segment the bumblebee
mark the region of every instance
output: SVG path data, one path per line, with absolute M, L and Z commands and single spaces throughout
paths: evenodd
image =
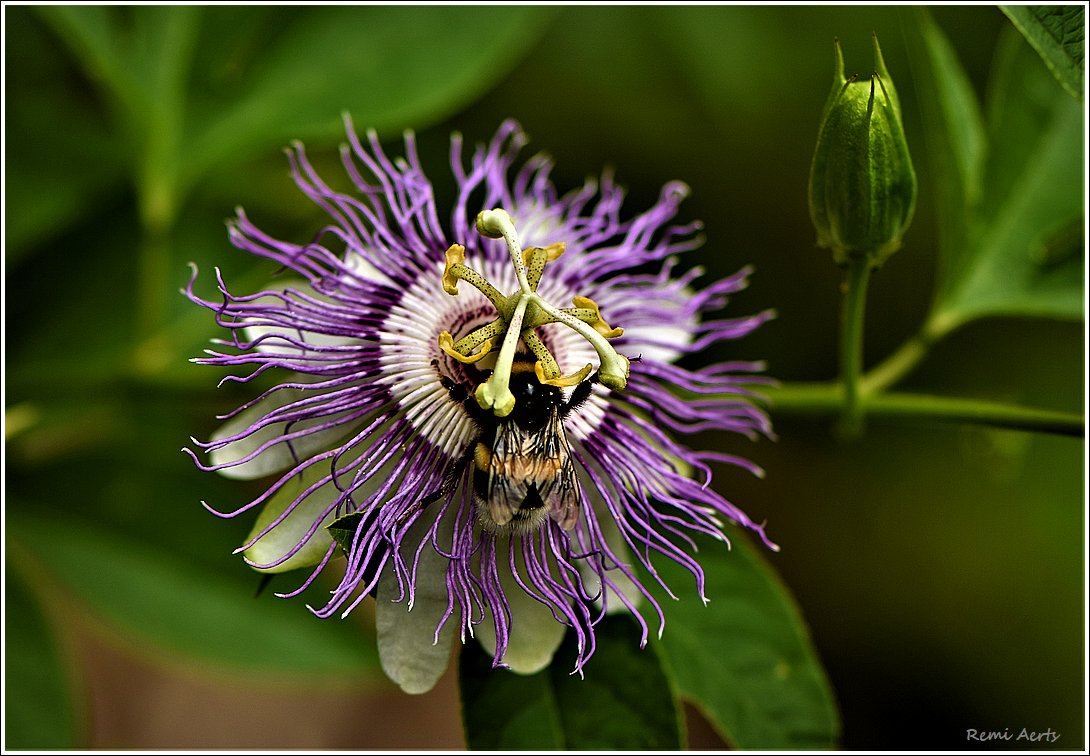
M 579 383 L 566 401 L 560 388 L 538 382 L 531 356 L 519 353 L 512 367 L 509 387 L 517 402 L 509 416 L 499 417 L 478 405 L 472 391 L 444 376 L 441 380 L 453 399 L 460 402 L 478 427 L 478 437 L 468 448 L 449 485 L 460 479 L 466 465 L 473 464 L 473 489 L 479 520 L 483 528 L 494 533 L 530 533 L 551 518 L 567 531 L 574 527 L 579 515 L 581 503 L 576 471 L 563 421 L 590 397 L 595 377 Z

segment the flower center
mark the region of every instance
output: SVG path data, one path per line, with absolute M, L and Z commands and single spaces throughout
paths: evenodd
M 513 221 L 506 211 L 497 208 L 480 212 L 476 220 L 477 231 L 486 238 L 504 239 L 518 280 L 518 290 L 505 296 L 480 274 L 464 264 L 465 247 L 456 243 L 446 251 L 446 265 L 442 280 L 445 292 L 456 297 L 458 280 L 466 281 L 488 298 L 497 311 L 497 317 L 455 342 L 451 334 L 445 330 L 438 338 L 439 347 L 452 358 L 464 363 L 475 363 L 493 350 L 493 345 L 502 338 L 493 374 L 477 387 L 475 396 L 479 405 L 503 418 L 514 409 L 515 399 L 509 387 L 512 365 L 520 339 L 536 358 L 535 371 L 540 383 L 561 387 L 573 386 L 586 379 L 593 369 L 591 363 L 571 375 L 563 376 L 556 360 L 535 331 L 536 327 L 558 322 L 574 330 L 591 344 L 600 359 L 598 379 L 607 387 L 619 390 L 626 386 L 629 370 L 629 360 L 615 351 L 607 340 L 622 335 L 623 329 L 610 327 L 601 316 L 597 304 L 585 297 L 574 297 L 572 308 L 557 308 L 536 292 L 546 264 L 564 254 L 563 241 L 546 247 L 521 248 Z

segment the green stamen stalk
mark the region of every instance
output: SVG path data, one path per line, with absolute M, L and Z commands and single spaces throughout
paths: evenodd
M 527 298 L 521 298 L 508 324 L 508 328 L 493 372 L 489 379 L 477 387 L 476 396 L 479 405 L 485 409 L 492 409 L 497 416 L 502 417 L 510 414 L 515 404 L 515 399 L 509 388 L 510 374 L 520 335 L 522 322 L 528 302 Z
M 576 296 L 573 308 L 556 308 L 536 291 L 546 264 L 564 253 L 564 243 L 522 250 L 511 216 L 501 208 L 478 213 L 475 227 L 484 237 L 505 240 L 520 288 L 509 296 L 504 296 L 481 275 L 464 264 L 465 247 L 457 244 L 451 246 L 446 253 L 447 262 L 443 277 L 443 289 L 452 295 L 457 295 L 457 282 L 462 279 L 475 287 L 493 303 L 499 316 L 495 321 L 476 329 L 455 343 L 451 335 L 445 332 L 439 338 L 440 349 L 461 362 L 476 362 L 490 350 L 494 339 L 502 333 L 504 338 L 491 376 L 477 388 L 475 395 L 479 405 L 501 417 L 510 414 L 516 403 L 509 387 L 514 358 L 520 339 L 537 358 L 536 372 L 540 381 L 559 386 L 571 386 L 587 378 L 593 368 L 590 364 L 569 376 L 562 376 L 559 364 L 533 329 L 546 324 L 559 323 L 575 330 L 593 346 L 600 360 L 598 377 L 603 385 L 618 391 L 626 386 L 629 372 L 629 360 L 615 351 L 606 339 L 622 334 L 622 329 L 612 329 L 604 321 L 594 301 Z

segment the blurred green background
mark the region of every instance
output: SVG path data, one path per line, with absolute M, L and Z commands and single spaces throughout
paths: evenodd
M 257 579 L 232 553 L 251 525 L 209 516 L 200 500 L 226 508 L 249 499 L 253 488 L 196 471 L 179 447 L 207 435 L 247 392 L 216 387 L 217 371 L 188 364 L 216 333 L 210 316 L 180 296 L 192 260 L 202 269 L 198 291 L 211 296 L 214 265 L 240 290 L 260 287 L 274 269 L 228 245 L 222 221 L 241 205 L 260 227 L 285 239 L 306 240 L 324 219 L 293 187 L 280 148 L 299 137 L 327 181 L 339 182 L 340 113 L 350 111 L 359 129 L 375 126 L 396 155 L 402 129 L 413 128 L 442 207 L 450 207 L 449 134 L 459 130 L 471 144 L 488 139 L 502 119 L 514 116 L 557 164 L 552 178 L 565 191 L 608 165 L 628 191 L 628 214 L 650 206 L 665 180 L 682 179 L 694 189 L 681 218 L 704 220 L 708 242 L 685 260 L 716 278 L 753 263 L 752 287 L 732 300 L 731 316 L 775 308 L 780 316 L 755 334 L 700 358 L 763 359 L 781 381 L 821 381 L 835 376 L 840 272 L 816 245 L 805 202 L 809 163 L 832 73 L 832 38 L 841 38 L 848 72 L 869 73 L 874 30 L 901 95 L 907 135 L 920 179 L 920 206 L 904 247 L 873 279 L 867 315 L 866 362 L 872 366 L 915 332 L 928 311 L 936 266 L 936 210 L 909 40 L 912 9 L 877 7 L 169 7 L 5 7 L 5 482 L 7 746 L 14 747 L 195 748 L 460 748 L 457 703 L 450 675 L 425 698 L 404 697 L 378 671 L 366 609 L 344 622 L 315 620 L 299 600 L 252 599 Z M 778 442 L 704 436 L 697 443 L 753 458 L 769 472 L 763 481 L 724 468 L 715 483 L 783 546 L 770 559 L 798 600 L 840 700 L 845 749 L 963 748 L 966 729 L 1058 731 L 1057 748 L 1085 748 L 1085 441 L 952 425 L 874 421 L 857 441 L 840 440 L 829 423 L 774 413 Z M 940 344 L 903 387 L 1082 411 L 1086 342 L 1082 322 L 993 319 L 970 324 Z M 995 6 L 932 8 L 982 99 L 997 44 L 1014 29 Z M 690 711 L 692 746 L 719 747 L 715 734 Z

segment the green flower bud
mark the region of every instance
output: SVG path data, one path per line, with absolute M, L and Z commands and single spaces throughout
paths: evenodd
M 899 101 L 876 38 L 873 34 L 875 69 L 868 79 L 845 78 L 843 58 L 838 40 L 834 40 L 835 52 L 834 82 L 825 106 L 812 166 L 809 188 L 810 214 L 818 233 L 817 245 L 832 249 L 837 264 L 845 265 L 852 261 L 866 260 L 874 269 L 899 248 L 914 213 L 916 194 L 916 179 L 903 130 Z

